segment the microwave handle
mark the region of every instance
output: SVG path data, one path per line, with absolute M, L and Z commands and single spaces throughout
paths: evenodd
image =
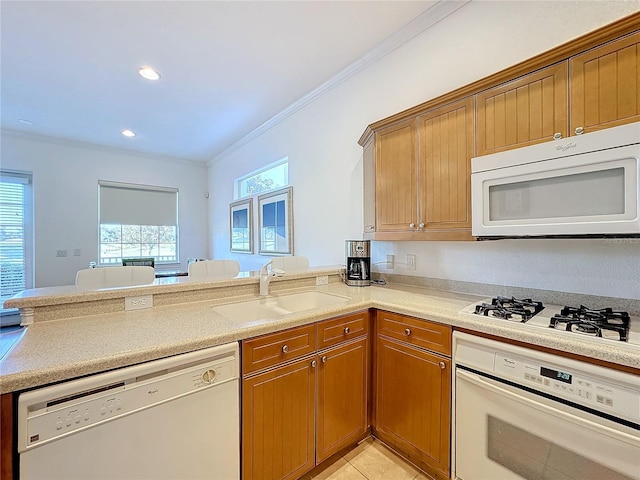
M 633 445 L 640 448 L 640 437 L 634 436 L 628 434 L 574 415 L 552 407 L 515 393 L 513 388 L 507 389 L 488 381 L 480 375 L 470 373 L 456 368 L 456 376 L 459 380 L 466 381 L 491 392 L 555 417 L 561 420 L 585 427 L 604 435 L 611 437 L 619 441 Z

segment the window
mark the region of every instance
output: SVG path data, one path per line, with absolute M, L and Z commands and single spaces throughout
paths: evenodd
M 146 258 L 153 258 L 155 264 L 178 263 L 178 226 L 177 217 L 178 189 L 172 188 L 99 181 L 99 210 L 100 242 L 99 263 L 106 265 L 121 265 L 123 259 Z
M 0 175 L 0 314 L 4 315 L 17 313 L 15 309 L 3 309 L 2 304 L 5 300 L 22 291 L 32 287 L 32 247 L 33 243 L 32 212 L 32 176 L 28 173 L 1 170 Z M 15 316 L 14 321 L 5 319 L 1 324 L 19 323 L 19 317 Z
M 246 176 L 240 178 L 236 180 L 236 199 L 239 199 L 267 191 L 279 189 L 288 185 L 288 157 L 269 165 Z

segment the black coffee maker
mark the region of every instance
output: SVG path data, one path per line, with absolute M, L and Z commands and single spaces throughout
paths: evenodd
M 370 286 L 370 240 L 348 240 L 345 242 L 346 248 L 346 260 L 345 283 L 351 286 Z

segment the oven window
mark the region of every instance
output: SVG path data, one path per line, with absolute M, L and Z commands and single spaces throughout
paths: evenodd
M 625 175 L 624 166 L 605 170 L 559 176 L 534 180 L 489 186 L 490 221 L 577 217 L 587 217 L 597 215 L 617 215 L 625 213 L 624 185 Z
M 487 415 L 487 429 L 488 435 L 487 454 L 488 458 L 527 480 L 604 480 L 632 480 L 631 478 L 612 470 L 561 446 L 530 433 L 516 426 L 492 416 Z

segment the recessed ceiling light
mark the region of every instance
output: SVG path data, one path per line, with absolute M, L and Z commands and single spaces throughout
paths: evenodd
M 157 80 L 160 78 L 160 74 L 154 69 L 152 67 L 146 66 L 145 67 L 141 67 L 138 69 L 138 73 L 144 78 L 150 80 Z
M 135 137 L 136 135 L 136 133 L 128 129 L 122 130 L 122 135 L 126 137 Z

